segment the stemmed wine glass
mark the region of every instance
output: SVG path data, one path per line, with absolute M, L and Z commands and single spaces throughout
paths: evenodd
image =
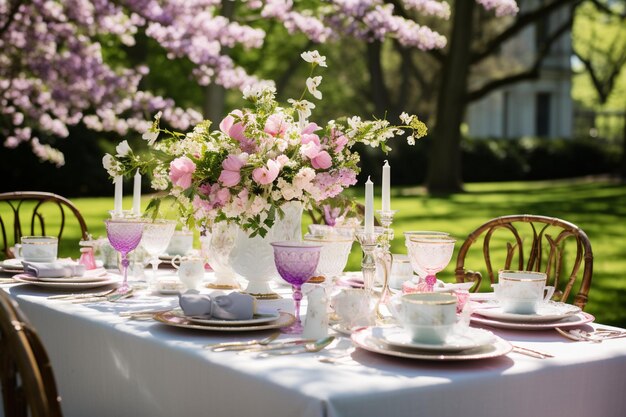
M 282 333 L 295 334 L 302 334 L 303 328 L 300 318 L 300 302 L 302 298 L 301 286 L 314 275 L 320 256 L 321 245 L 316 245 L 305 242 L 296 242 L 286 241 L 271 243 L 274 251 L 274 259 L 276 267 L 281 277 L 287 282 L 292 285 L 293 291 L 293 297 L 295 305 L 295 316 L 296 320 L 293 325 L 281 329 Z
M 122 285 L 118 288 L 117 293 L 124 294 L 129 291 L 129 287 L 127 283 L 127 273 L 129 262 L 127 255 L 138 246 L 141 240 L 144 226 L 144 222 L 134 219 L 111 219 L 105 221 L 108 240 L 113 248 L 121 254 L 122 258 L 123 280 Z
M 426 272 L 425 281 L 428 287 L 428 291 L 433 291 L 434 284 L 436 283 L 436 273 L 444 269 L 450 261 L 453 253 L 456 240 L 448 236 L 428 235 L 424 236 L 417 235 L 409 237 L 410 243 L 407 244 L 409 255 L 413 262 Z
M 419 230 L 417 231 L 404 231 L 405 242 L 405 246 L 407 249 L 407 254 L 410 250 L 410 247 L 416 245 L 416 243 L 412 242 L 412 238 L 417 237 L 433 236 L 436 237 L 446 237 L 450 234 L 446 232 L 434 231 Z M 409 256 L 409 260 L 414 272 L 418 275 L 419 281 L 423 281 L 427 274 L 412 257 Z
M 141 244 L 145 251 L 149 254 L 150 258 L 149 263 L 151 264 L 153 272 L 152 275 L 153 280 L 156 280 L 158 266 L 160 262 L 159 255 L 165 252 L 174 233 L 176 225 L 176 222 L 171 220 L 155 219 L 154 221 L 145 223 L 141 240 Z

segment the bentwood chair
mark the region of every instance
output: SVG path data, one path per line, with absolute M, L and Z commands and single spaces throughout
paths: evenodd
M 48 235 L 57 236 L 61 240 L 66 225 L 67 215 L 72 215 L 76 220 L 81 230 L 81 239 L 88 239 L 88 232 L 84 218 L 72 202 L 61 196 L 51 193 L 31 191 L 27 192 L 9 192 L 0 194 L 0 227 L 2 235 L 2 253 L 7 258 L 14 258 L 11 248 L 12 244 L 19 243 L 22 236 L 27 235 Z
M 25 417 L 29 415 L 35 417 L 62 417 L 60 398 L 58 394 L 52 368 L 46 352 L 36 332 L 20 311 L 16 304 L 4 291 L 0 290 L 0 380 L 5 417 Z
M 564 220 L 536 215 L 510 215 L 489 220 L 470 234 L 460 248 L 458 253 L 455 274 L 457 282 L 466 282 L 471 281 L 475 283 L 471 291 L 479 291 L 483 273 L 466 269 L 468 254 L 475 243 L 482 239 L 482 257 L 474 249 L 471 259 L 482 258 L 481 264 L 485 269 L 491 283 L 495 283 L 498 271 L 511 269 L 546 272 L 547 276 L 547 284 L 556 287 L 553 299 L 574 304 L 583 309 L 587 303 L 591 284 L 593 265 L 593 256 L 591 244 L 585 232 L 577 226 Z M 494 268 L 494 258 L 498 267 Z M 582 275 L 578 280 L 582 268 Z

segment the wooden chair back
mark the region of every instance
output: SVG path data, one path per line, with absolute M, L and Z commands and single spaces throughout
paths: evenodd
M 25 417 L 29 415 L 35 417 L 62 417 L 60 398 L 58 394 L 52 368 L 46 352 L 36 332 L 25 318 L 15 302 L 4 291 L 0 290 L 0 380 L 5 417 Z
M 547 273 L 547 285 L 554 285 L 556 290 L 553 299 L 574 304 L 582 308 L 587 304 L 593 269 L 593 256 L 591 244 L 585 232 L 576 225 L 561 219 L 535 215 L 508 215 L 489 220 L 470 234 L 460 248 L 458 253 L 455 274 L 457 282 L 476 282 L 470 291 L 479 291 L 483 273 L 466 269 L 466 261 L 468 253 L 474 244 L 482 237 L 482 256 L 487 274 L 491 283 L 495 283 L 498 271 L 511 269 L 518 270 L 539 271 Z M 497 256 L 501 262 L 500 267 L 494 268 L 492 255 L 498 250 L 502 251 Z M 579 282 L 577 290 L 572 292 L 578 280 Z M 582 276 L 578 279 L 582 267 Z
M 81 239 L 88 239 L 88 232 L 84 218 L 72 202 L 61 196 L 52 193 L 28 191 L 30 192 L 14 192 L 0 193 L 0 227 L 2 235 L 2 252 L 5 258 L 13 258 L 14 255 L 11 248 L 12 244 L 19 243 L 22 236 L 29 235 L 48 235 L 57 236 L 60 242 L 64 231 L 66 223 L 67 214 L 74 215 L 81 229 Z M 54 227 L 45 221 L 44 210 L 50 217 L 54 216 L 59 225 Z M 50 206 L 56 206 L 52 213 L 46 208 Z M 2 213 L 5 213 L 3 218 Z

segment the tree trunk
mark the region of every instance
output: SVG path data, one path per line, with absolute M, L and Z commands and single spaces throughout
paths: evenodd
M 374 112 L 377 117 L 384 117 L 388 107 L 388 95 L 384 80 L 381 62 L 381 41 L 375 41 L 367 44 L 367 63 L 370 75 L 370 86 L 373 96 L 372 98 L 375 108 Z
M 202 107 L 204 118 L 213 121 L 212 129 L 216 129 L 219 123 L 225 115 L 225 105 L 226 91 L 224 87 L 213 82 L 204 88 L 204 97 Z M 235 8 L 235 2 L 230 0 L 222 0 L 222 6 L 220 15 L 225 17 L 231 20 L 234 14 Z
M 452 27 L 449 50 L 442 66 L 442 82 L 440 87 L 436 113 L 437 117 L 431 136 L 429 159 L 426 185 L 430 193 L 448 193 L 459 192 L 463 190 L 461 171 L 461 153 L 460 148 L 461 136 L 460 129 L 463 119 L 466 106 L 466 99 L 470 66 L 470 50 L 473 28 L 473 13 L 476 2 L 465 0 L 456 0 L 453 8 Z
M 626 182 L 626 110 L 625 110 L 623 118 L 624 125 L 623 126 L 623 133 L 622 154 L 621 165 L 620 174 L 621 180 L 622 182 Z

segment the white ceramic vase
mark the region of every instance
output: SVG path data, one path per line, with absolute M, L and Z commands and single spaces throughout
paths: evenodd
M 244 291 L 260 299 L 275 299 L 280 297 L 272 291 L 269 284 L 271 280 L 278 276 L 274 261 L 273 249 L 270 243 L 281 241 L 301 241 L 302 204 L 298 202 L 288 202 L 281 207 L 284 212 L 283 219 L 277 216 L 274 224 L 265 237 L 258 236 L 250 237 L 248 232 L 238 227 L 236 234 L 234 247 L 230 253 L 230 264 L 235 272 L 249 282 Z

